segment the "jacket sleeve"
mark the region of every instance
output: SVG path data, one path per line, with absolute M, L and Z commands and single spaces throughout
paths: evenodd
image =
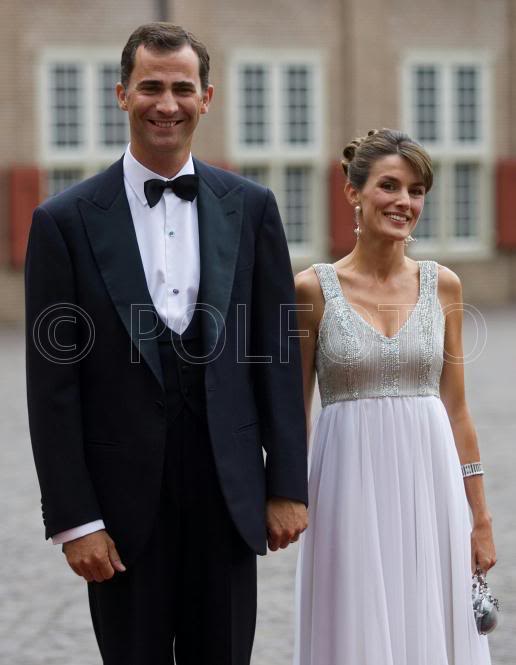
M 43 516 L 47 538 L 57 533 L 102 518 L 84 458 L 81 409 L 80 362 L 94 341 L 94 327 L 90 317 L 76 303 L 73 268 L 70 253 L 54 218 L 43 208 L 37 208 L 34 214 L 29 240 L 25 271 L 26 295 L 26 350 L 27 394 L 30 432 L 37 473 L 41 489 Z
M 294 283 L 286 238 L 273 192 L 268 191 L 260 227 L 257 233 L 253 282 L 252 321 L 251 344 L 255 355 L 269 357 L 271 361 L 258 363 L 253 366 L 255 397 L 258 406 L 262 444 L 267 453 L 266 464 L 267 495 L 283 497 L 308 503 L 307 482 L 307 439 L 305 422 L 299 340 L 296 335 L 295 296 Z

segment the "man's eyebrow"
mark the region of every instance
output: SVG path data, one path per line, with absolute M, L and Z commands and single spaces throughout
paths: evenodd
M 162 81 L 158 80 L 148 79 L 144 79 L 140 81 L 139 81 L 137 85 L 137 87 L 150 86 L 158 86 L 162 85 Z
M 192 81 L 188 80 L 179 80 L 181 81 L 176 81 L 173 83 L 173 87 L 188 87 L 195 88 L 195 84 Z
M 144 79 L 138 82 L 137 87 L 160 87 L 164 85 L 163 81 L 159 79 Z M 180 80 L 178 81 L 174 81 L 172 84 L 173 87 L 188 87 L 194 89 L 195 85 L 192 81 L 186 80 Z

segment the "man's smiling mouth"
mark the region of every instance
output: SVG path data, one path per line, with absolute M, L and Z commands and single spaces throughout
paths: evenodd
M 160 128 L 171 128 L 175 126 L 181 122 L 180 120 L 172 121 L 165 121 L 155 120 L 149 119 L 149 122 L 155 126 L 159 127 Z

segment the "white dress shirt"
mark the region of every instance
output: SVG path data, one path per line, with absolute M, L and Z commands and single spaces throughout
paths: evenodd
M 123 160 L 124 184 L 134 226 L 148 289 L 154 305 L 162 321 L 178 334 L 184 332 L 192 319 L 199 289 L 200 271 L 199 235 L 197 201 L 190 202 L 179 198 L 169 189 L 165 189 L 160 201 L 151 209 L 148 204 L 144 192 L 144 181 L 152 179 L 168 180 L 162 176 L 151 171 L 140 163 L 132 156 L 129 145 Z M 54 544 L 61 544 L 104 528 L 103 520 L 97 520 L 53 535 L 52 540 Z M 174 177 L 195 173 L 191 153 L 186 163 Z

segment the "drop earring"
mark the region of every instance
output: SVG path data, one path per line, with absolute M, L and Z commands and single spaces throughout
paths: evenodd
M 360 218 L 361 208 L 358 204 L 354 209 L 354 213 L 355 227 L 353 231 L 357 239 L 358 239 L 361 233 L 360 224 Z
M 408 246 L 410 243 L 417 242 L 417 239 L 415 238 L 411 235 L 409 235 L 404 241 L 405 246 Z

